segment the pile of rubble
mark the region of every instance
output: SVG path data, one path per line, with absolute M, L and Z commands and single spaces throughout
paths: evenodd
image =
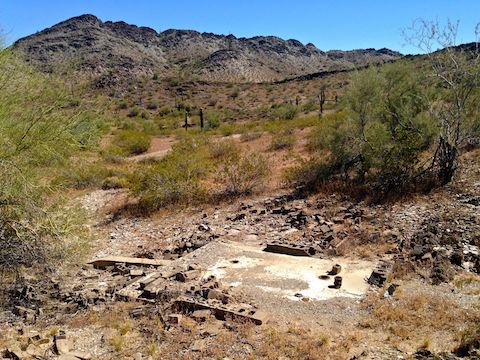
M 433 284 L 451 281 L 457 271 L 466 271 L 480 273 L 480 219 L 478 206 L 469 204 L 473 211 L 463 205 L 452 204 L 440 205 L 434 210 L 424 209 L 412 233 L 407 236 L 399 245 L 399 252 L 404 257 L 398 257 L 399 267 L 408 267 L 422 276 L 431 279 Z
M 36 331 L 32 330 L 19 329 L 14 342 L 7 348 L 0 351 L 0 355 L 2 359 L 13 359 L 17 360 L 30 359 L 47 359 L 54 358 L 58 360 L 89 360 L 93 358 L 90 353 L 74 349 L 72 340 L 61 330 L 54 334 L 43 335 Z

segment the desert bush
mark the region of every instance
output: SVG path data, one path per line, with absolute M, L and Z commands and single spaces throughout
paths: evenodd
M 154 101 L 151 101 L 147 103 L 147 109 L 151 110 L 155 110 L 157 109 L 159 105 L 158 106 L 158 102 Z
M 209 111 L 205 111 L 206 129 L 214 129 L 219 128 L 221 124 L 222 114 L 216 111 L 208 110 Z
M 112 141 L 114 146 L 118 147 L 126 155 L 135 155 L 143 153 L 147 151 L 150 146 L 151 140 L 150 136 L 144 132 L 140 132 L 131 130 L 122 130 L 117 133 Z
M 242 154 L 239 147 L 232 147 L 231 150 L 218 160 L 216 174 L 215 178 L 216 182 L 220 187 L 222 193 L 229 195 L 239 195 L 250 194 L 262 185 L 269 172 L 269 168 L 267 160 L 262 154 Z
M 239 97 L 240 91 L 238 87 L 234 87 L 230 94 L 230 97 L 234 99 Z
M 272 141 L 269 147 L 271 151 L 272 150 L 275 150 L 288 149 L 292 148 L 296 141 L 296 139 L 292 131 L 286 130 L 288 131 L 282 131 L 281 133 L 275 134 L 272 135 Z
M 109 177 L 114 175 L 114 171 L 109 169 L 99 162 L 91 162 L 79 160 L 75 160 L 77 161 L 59 170 L 59 174 L 55 180 L 55 184 L 59 185 L 65 188 L 78 189 L 85 189 L 100 188 L 104 180 Z
M 473 324 L 469 325 L 466 329 L 461 332 L 460 344 L 456 347 L 455 352 L 458 356 L 465 357 L 469 355 L 473 351 L 480 349 L 480 319 L 476 319 L 477 321 Z
M 241 135 L 240 140 L 245 142 L 250 141 L 256 140 L 262 136 L 262 132 L 246 132 Z
M 119 102 L 117 108 L 118 106 L 118 109 L 124 110 L 128 108 L 128 103 L 125 101 L 123 100 Z
M 134 108 L 130 110 L 130 112 L 126 115 L 129 117 L 135 117 L 139 115 L 140 113 L 140 109 L 137 107 Z
M 106 178 L 102 181 L 101 188 L 104 190 L 114 189 L 125 188 L 129 185 L 126 179 L 118 176 L 111 176 Z
M 298 108 L 296 106 L 289 104 L 281 104 L 283 105 L 274 106 L 271 111 L 272 117 L 276 119 L 288 120 L 292 120 L 293 119 L 297 116 L 298 112 Z
M 164 106 L 160 108 L 158 113 L 159 113 L 160 116 L 165 116 L 175 112 L 177 110 L 173 107 L 169 106 Z
M 302 105 L 302 110 L 305 112 L 311 112 L 316 110 L 317 108 L 317 103 L 315 98 L 309 98 L 306 103 Z
M 238 144 L 231 140 L 219 140 L 211 144 L 209 149 L 211 158 L 217 160 L 219 159 L 230 158 L 239 154 L 240 150 Z
M 205 141 L 202 139 L 195 139 L 187 138 L 174 145 L 171 152 L 161 160 L 143 168 L 133 174 L 129 178 L 129 186 L 133 195 L 139 198 L 139 206 L 142 211 L 147 212 L 155 211 L 162 207 L 174 204 L 187 204 L 201 201 L 205 196 L 205 190 L 201 183 L 208 171 L 209 167 L 207 151 L 204 149 Z

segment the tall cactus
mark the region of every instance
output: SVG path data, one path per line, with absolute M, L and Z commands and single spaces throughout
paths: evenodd
M 319 102 L 320 104 L 320 117 L 324 116 L 323 115 L 323 108 L 326 100 L 325 95 L 325 86 L 321 86 L 323 87 L 320 90 Z

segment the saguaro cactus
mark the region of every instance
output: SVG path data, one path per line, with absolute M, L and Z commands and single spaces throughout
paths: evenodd
M 320 90 L 319 102 L 320 104 L 320 117 L 322 117 L 323 113 L 323 108 L 326 100 L 325 95 L 325 87 L 322 87 Z
M 200 108 L 200 114 L 199 112 L 200 118 L 200 126 L 203 131 L 204 127 L 204 119 L 203 108 Z

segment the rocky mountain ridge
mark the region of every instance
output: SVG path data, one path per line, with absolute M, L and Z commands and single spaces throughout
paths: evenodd
M 366 49 L 347 51 L 334 50 L 325 52 L 320 50 L 310 43 L 305 45 L 294 39 L 284 40 L 274 36 L 257 36 L 250 38 L 238 38 L 232 35 L 218 35 L 211 33 L 202 33 L 192 30 L 179 30 L 171 29 L 159 33 L 149 27 L 140 27 L 122 22 L 102 21 L 93 15 L 81 15 L 67 20 L 19 40 L 13 45 L 13 49 L 24 52 L 29 60 L 49 71 L 57 71 L 71 66 L 96 73 L 120 72 L 157 74 L 161 77 L 175 76 L 183 72 L 201 79 L 213 81 L 241 81 L 252 82 L 275 81 L 325 71 L 347 70 L 372 63 L 376 64 L 401 58 L 402 54 L 386 49 Z

